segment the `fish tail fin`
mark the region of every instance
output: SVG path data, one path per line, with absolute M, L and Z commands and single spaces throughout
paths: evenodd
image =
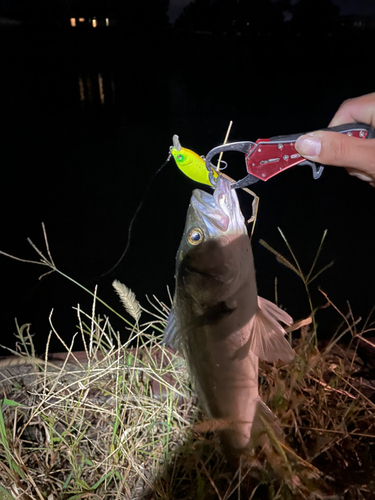
M 249 329 L 250 349 L 258 358 L 270 362 L 280 360 L 288 362 L 294 358 L 294 354 L 290 345 L 284 336 L 286 332 L 279 322 L 280 321 L 286 324 L 292 324 L 293 320 L 287 313 L 268 300 L 258 297 L 258 304 L 259 308 L 257 312 L 251 320 L 248 326 Z
M 251 435 L 251 443 L 253 448 L 257 447 L 261 447 L 266 457 L 268 462 L 276 473 L 281 477 L 285 477 L 285 471 L 292 475 L 291 465 L 285 452 L 285 442 L 284 435 L 279 422 L 276 416 L 264 402 L 259 397 L 258 401 Z
M 266 434 L 273 442 L 284 442 L 284 436 L 279 422 L 276 416 L 263 400 L 259 396 L 257 403 L 251 434 L 251 441 L 253 446 L 260 446 L 262 440 L 261 437 Z

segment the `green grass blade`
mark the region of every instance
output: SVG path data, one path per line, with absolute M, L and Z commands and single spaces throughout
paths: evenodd
M 73 475 L 73 471 L 70 471 L 70 472 L 65 481 L 62 487 L 62 490 L 66 489 L 68 486 Z
M 306 280 L 308 285 L 312 283 L 319 275 L 334 265 L 334 261 L 332 261 L 329 263 L 316 273 L 312 278 Z
M 15 401 L 7 399 L 2 399 L 1 401 L 0 399 L 0 403 L 1 405 L 14 406 L 20 406 L 22 407 L 23 405 Z
M 258 242 L 276 256 L 277 261 L 284 265 L 286 267 L 290 269 L 301 278 L 303 279 L 303 277 L 301 274 L 300 270 L 299 270 L 287 259 L 267 243 L 262 239 Z
M 291 466 L 283 448 L 282 447 L 278 438 L 275 434 L 271 426 L 262 415 L 258 415 L 272 444 L 279 454 L 283 461 L 291 476 L 293 475 L 292 471 Z
M 68 498 L 67 500 L 78 500 L 84 498 L 88 498 L 92 495 L 89 494 L 93 492 L 90 490 L 88 490 L 81 493 L 77 494 L 76 494 Z M 94 497 L 94 494 L 93 495 Z
M 105 475 L 98 481 L 92 486 L 92 490 L 96 490 L 100 485 L 102 482 L 114 475 L 114 471 L 110 471 Z
M 298 268 L 298 273 L 297 273 L 301 278 L 304 282 L 305 280 L 305 278 L 303 273 L 301 269 L 298 261 L 294 254 L 290 245 L 287 239 L 281 229 L 281 228 L 278 227 L 278 230 L 282 237 L 293 259 L 296 265 L 297 270 Z
M 11 453 L 8 441 L 8 438 L 2 411 L 0 406 L 0 444 L 3 446 L 10 470 L 16 472 L 21 478 L 25 478 L 23 472 L 16 462 L 14 460 Z
M 12 500 L 14 500 L 14 498 L 8 491 L 3 488 L 4 487 L 0 485 L 0 492 L 1 492 L 8 498 Z
M 313 272 L 316 265 L 318 259 L 320 255 L 327 233 L 327 228 L 324 232 L 319 245 L 318 249 L 311 267 L 309 272 L 306 277 L 306 280 L 308 283 L 312 281 L 316 278 L 314 278 L 310 280 L 310 278 Z M 321 270 L 319 273 L 319 275 L 321 271 L 322 272 Z M 315 277 L 317 276 L 316 274 Z

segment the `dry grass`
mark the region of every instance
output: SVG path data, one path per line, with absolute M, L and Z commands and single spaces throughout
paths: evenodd
M 116 499 L 271 499 L 375 499 L 375 382 L 375 366 L 369 357 L 365 362 L 357 353 L 367 343 L 352 316 L 343 316 L 343 325 L 329 345 L 317 347 L 315 327 L 304 326 L 294 337 L 295 361 L 288 365 L 260 363 L 260 391 L 263 398 L 279 418 L 285 434 L 285 443 L 281 442 L 267 429 L 272 446 L 266 455 L 261 449 L 242 459 L 239 465 L 227 462 L 221 452 L 216 433 L 197 434 L 192 431 L 192 424 L 203 417 L 194 403 L 184 362 L 179 356 L 163 346 L 155 335 L 163 329 L 167 308 L 161 303 L 155 304 L 152 321 L 142 324 L 136 299 L 129 293 L 132 307 L 137 313 L 133 323 L 127 322 L 131 334 L 128 343 L 121 343 L 119 334 L 112 329 L 108 318 L 98 318 L 95 312 L 96 296 L 95 292 L 91 314 L 78 310 L 79 333 L 84 341 L 86 355 L 73 357 L 74 343 L 63 348 L 68 356 L 60 360 L 48 356 L 43 360 L 35 359 L 28 325 L 18 329 L 18 350 L 14 352 L 25 364 L 0 365 L 0 375 L 3 397 L 0 413 L 0 499 L 78 499 L 85 498 Z M 338 341 L 344 333 L 350 340 L 345 348 L 339 346 Z M 51 321 L 52 335 L 58 335 Z M 50 267 L 55 264 L 43 257 Z
M 187 383 L 186 371 L 182 359 L 158 343 L 157 339 L 148 333 L 152 325 L 147 325 L 142 332 L 135 332 L 125 345 L 121 345 L 119 337 L 112 329 L 108 321 L 100 321 L 94 316 L 88 318 L 80 311 L 82 333 L 91 352 L 66 359 L 45 361 L 21 355 L 27 364 L 14 364 L 0 368 L 1 383 L 5 392 L 0 414 L 0 437 L 1 445 L 0 490 L 5 498 L 107 498 L 137 498 L 137 492 L 152 487 L 151 481 L 176 447 L 183 443 L 183 437 L 193 420 L 194 409 Z M 24 329 L 20 329 L 21 344 L 25 344 Z M 138 347 L 130 348 L 133 341 L 138 341 Z M 87 328 L 86 323 L 94 324 L 94 328 Z

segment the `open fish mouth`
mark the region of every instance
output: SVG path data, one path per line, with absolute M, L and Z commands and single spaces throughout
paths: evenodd
M 191 199 L 191 205 L 196 213 L 197 217 L 202 219 L 208 230 L 212 236 L 218 232 L 232 232 L 242 234 L 247 232 L 244 222 L 244 218 L 241 212 L 236 192 L 231 187 L 231 182 L 219 175 L 213 195 L 198 189 L 194 190 Z
M 208 232 L 212 235 L 218 232 L 226 232 L 229 226 L 229 216 L 225 214 L 217 204 L 213 196 L 201 190 L 194 190 L 191 200 L 191 204 L 196 213 L 197 219 L 201 218 L 207 228 Z

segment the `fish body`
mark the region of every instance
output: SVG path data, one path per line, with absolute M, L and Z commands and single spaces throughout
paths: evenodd
M 209 172 L 206 167 L 205 160 L 193 151 L 182 147 L 180 143 L 177 135 L 173 135 L 173 145 L 170 150 L 171 153 L 178 167 L 182 172 L 193 180 L 197 182 L 211 186 L 212 185 L 209 176 Z M 215 180 L 217 176 L 217 173 L 213 171 L 212 174 Z
M 199 189 L 193 191 L 186 219 L 185 229 L 176 257 L 176 285 L 172 311 L 165 333 L 165 342 L 181 350 L 187 360 L 193 384 L 203 409 L 211 419 L 224 421 L 228 424 L 222 434 L 224 445 L 231 452 L 241 452 L 250 448 L 255 444 L 255 437 L 259 412 L 270 421 L 274 416 L 258 395 L 258 358 L 273 362 L 279 358 L 289 362 L 294 356 L 291 347 L 284 337 L 285 332 L 278 321 L 289 324 L 293 321 L 289 315 L 267 300 L 258 297 L 252 251 L 244 220 L 235 190 L 231 189 L 229 181 L 219 176 L 213 196 Z

